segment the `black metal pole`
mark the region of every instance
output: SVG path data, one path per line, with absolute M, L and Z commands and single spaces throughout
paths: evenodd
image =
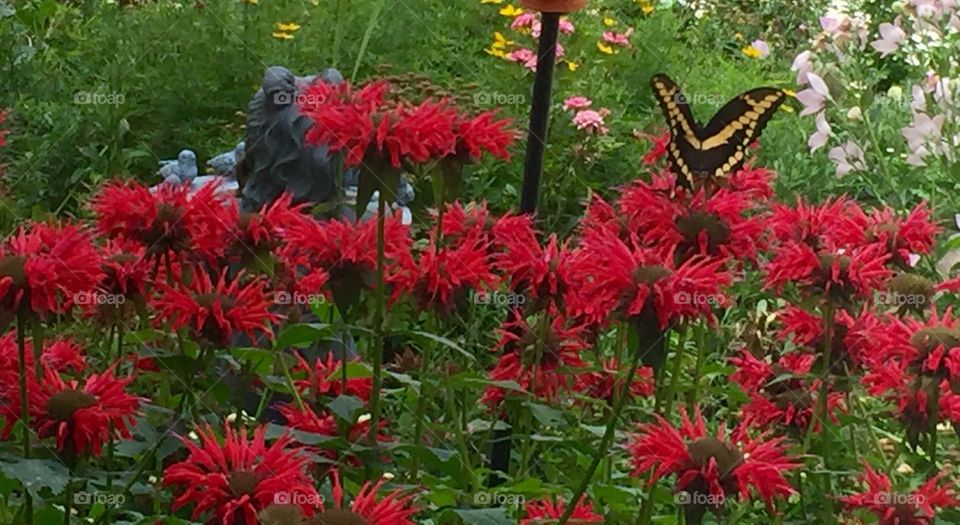
M 524 174 L 520 206 L 520 213 L 535 213 L 537 208 L 540 182 L 542 174 L 550 107 L 553 75 L 556 59 L 556 48 L 559 30 L 560 13 L 544 12 L 541 16 L 541 33 L 539 41 L 537 69 L 535 77 L 524 168 Z
M 524 168 L 524 175 L 519 209 L 521 213 L 535 214 L 537 208 L 549 117 L 553 76 L 556 59 L 556 51 L 561 13 L 543 12 L 541 16 L 541 32 L 539 42 L 537 68 L 535 77 Z M 506 479 L 497 472 L 509 472 L 512 444 L 512 430 L 495 430 L 491 445 L 491 455 L 490 459 L 491 471 L 487 482 L 490 487 L 502 484 Z M 516 312 L 512 310 L 508 315 L 511 319 L 515 317 Z

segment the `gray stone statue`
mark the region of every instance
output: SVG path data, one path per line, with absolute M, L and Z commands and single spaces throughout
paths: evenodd
M 241 208 L 245 211 L 256 211 L 286 191 L 292 194 L 295 202 L 325 203 L 334 200 L 336 185 L 334 167 L 327 146 L 310 146 L 304 139 L 305 133 L 313 124 L 312 120 L 301 114 L 296 103 L 297 96 L 304 87 L 317 78 L 336 84 L 344 80 L 337 70 L 329 69 L 314 77 L 297 77 L 289 70 L 279 65 L 266 68 L 261 89 L 255 94 L 248 107 L 246 127 L 246 150 L 238 174 L 242 184 Z
M 192 183 L 198 174 L 197 161 L 196 155 L 192 150 L 184 149 L 179 154 L 177 159 L 173 160 L 160 160 L 160 168 L 157 173 L 163 181 L 177 185 L 188 183 Z
M 235 178 L 236 174 L 236 167 L 239 161 L 243 158 L 245 151 L 245 141 L 240 141 L 233 150 L 219 154 L 208 160 L 206 164 L 208 168 L 208 172 L 215 176 L 230 178 Z

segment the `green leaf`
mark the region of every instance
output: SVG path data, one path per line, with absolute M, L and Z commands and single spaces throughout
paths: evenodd
M 277 338 L 274 348 L 280 350 L 292 347 L 299 348 L 304 348 L 320 340 L 322 340 L 330 336 L 332 332 L 329 324 L 321 323 L 304 323 L 286 326 Z
M 549 427 L 562 428 L 566 426 L 566 422 L 563 413 L 551 407 L 537 403 L 527 402 L 523 404 L 528 407 L 535 418 L 542 424 Z
M 465 525 L 509 525 L 513 523 L 507 516 L 504 508 L 491 508 L 488 509 L 454 510 L 454 513 L 462 520 Z
M 356 412 L 363 408 L 364 404 L 362 400 L 353 396 L 341 395 L 336 398 L 327 404 L 328 407 L 334 414 L 347 423 L 352 424 L 356 422 Z
M 7 477 L 18 480 L 34 497 L 39 498 L 41 489 L 48 489 L 55 495 L 61 494 L 66 487 L 70 474 L 67 468 L 61 463 L 53 460 L 41 459 L 29 459 L 17 458 L 12 460 L 4 460 L 0 465 L 0 469 Z
M 454 342 L 444 337 L 428 332 L 416 330 L 408 332 L 413 335 L 425 338 L 438 343 L 451 349 L 456 351 L 467 358 L 472 362 L 476 362 L 476 357 L 471 354 Z

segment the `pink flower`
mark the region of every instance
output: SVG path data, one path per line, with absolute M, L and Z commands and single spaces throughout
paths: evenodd
M 629 40 L 635 30 L 633 28 L 629 28 L 626 32 L 622 33 L 614 32 L 604 32 L 602 36 L 603 41 L 608 43 L 625 47 L 630 47 L 630 43 Z
M 790 69 L 797 72 L 797 78 L 796 80 L 797 84 L 804 85 L 808 83 L 808 74 L 812 72 L 814 68 L 811 59 L 812 52 L 808 50 L 796 56 Z
M 853 171 L 865 171 L 866 167 L 863 149 L 851 140 L 849 140 L 842 146 L 838 146 L 829 150 L 828 157 L 836 166 L 836 176 L 839 178 Z
M 579 130 L 585 130 L 595 132 L 601 135 L 606 134 L 610 131 L 605 125 L 604 117 L 610 114 L 609 109 L 602 108 L 598 111 L 589 109 L 577 111 L 572 120 Z
M 532 71 L 536 71 L 537 59 L 537 55 L 533 50 L 526 48 L 520 48 L 510 52 L 507 56 L 507 60 L 521 64 L 526 68 Z
M 759 52 L 758 58 L 765 58 L 770 55 L 770 51 L 769 46 L 764 40 L 758 39 L 751 42 L 751 47 Z
M 896 51 L 899 45 L 906 37 L 906 33 L 897 25 L 889 23 L 882 23 L 879 27 L 879 32 L 881 38 L 871 43 L 871 46 L 884 57 Z
M 564 102 L 563 107 L 564 110 L 580 110 L 589 108 L 592 104 L 591 100 L 585 97 L 581 96 L 575 96 L 567 98 Z
M 907 159 L 908 164 L 922 166 L 926 165 L 923 158 L 931 154 L 939 154 L 946 151 L 941 143 L 942 130 L 945 122 L 946 116 L 942 114 L 932 118 L 924 113 L 916 113 L 910 126 L 903 128 L 901 132 L 904 137 L 911 152 Z
M 525 13 L 516 17 L 511 24 L 511 29 L 515 31 L 522 32 L 529 31 L 534 38 L 539 38 L 541 30 L 541 23 L 537 15 L 532 13 Z
M 830 96 L 829 89 L 823 79 L 818 75 L 812 72 L 807 72 L 807 79 L 810 84 L 810 88 L 805 89 L 796 94 L 796 98 L 804 105 L 804 109 L 800 113 L 801 116 L 810 115 L 817 113 L 824 109 L 826 101 Z
M 561 18 L 559 24 L 559 29 L 561 33 L 567 34 L 571 34 L 575 32 L 575 28 L 573 24 L 566 18 Z
M 815 151 L 826 144 L 832 132 L 832 129 L 826 119 L 825 112 L 819 112 L 816 117 L 816 132 L 808 138 L 808 146 L 811 152 Z

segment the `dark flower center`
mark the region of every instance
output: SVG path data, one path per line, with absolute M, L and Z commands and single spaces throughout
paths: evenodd
M 26 257 L 20 256 L 8 256 L 0 259 L 0 276 L 9 277 L 13 280 L 13 284 L 19 288 L 26 284 L 26 275 L 24 265 L 26 261 Z
M 219 303 L 224 310 L 228 310 L 234 306 L 234 299 L 228 296 L 216 293 L 197 294 L 194 298 L 198 305 L 208 309 L 212 308 Z
M 911 338 L 911 343 L 923 356 L 927 355 L 939 346 L 948 349 L 955 347 L 960 346 L 960 331 L 946 326 L 941 325 L 922 329 L 916 332 Z
M 689 244 L 697 244 L 700 232 L 707 233 L 708 248 L 712 253 L 718 246 L 729 241 L 730 235 L 730 229 L 717 215 L 708 213 L 694 213 L 677 219 L 676 223 L 678 230 Z
M 124 253 L 113 254 L 108 260 L 111 262 L 117 263 L 122 265 L 136 263 L 140 258 L 135 254 L 123 252 Z
M 701 468 L 707 465 L 712 457 L 716 462 L 719 473 L 721 477 L 725 477 L 737 467 L 743 458 L 740 453 L 714 437 L 702 437 L 688 444 L 688 451 L 696 467 Z
M 71 422 L 75 412 L 80 409 L 90 407 L 96 403 L 96 399 L 93 395 L 80 391 L 72 389 L 67 389 L 50 396 L 46 404 L 47 413 L 55 419 L 60 421 L 67 422 Z
M 368 519 L 352 511 L 340 509 L 332 509 L 319 514 L 306 523 L 309 525 L 373 525 Z
M 253 472 L 245 471 L 233 471 L 228 477 L 228 483 L 234 497 L 240 497 L 246 495 L 253 495 L 259 481 L 259 476 Z
M 271 504 L 260 512 L 258 517 L 262 525 L 299 525 L 303 523 L 303 519 L 299 505 L 285 504 Z
M 659 265 L 652 265 L 650 266 L 642 266 L 633 270 L 632 275 L 634 282 L 638 284 L 645 284 L 650 285 L 672 274 L 671 270 Z

